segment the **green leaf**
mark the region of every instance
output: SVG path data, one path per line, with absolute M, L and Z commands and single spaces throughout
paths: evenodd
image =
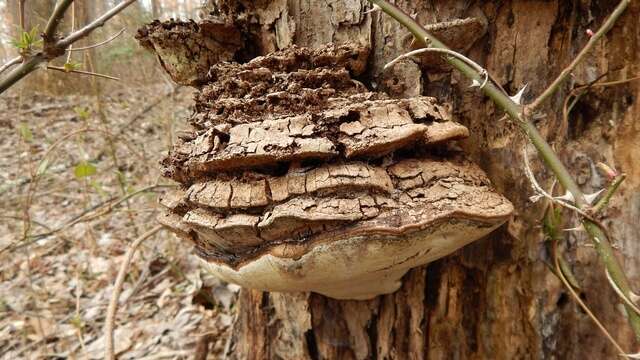
M 31 50 L 34 46 L 38 46 L 43 43 L 42 39 L 37 39 L 38 33 L 38 28 L 37 26 L 33 28 L 28 32 L 22 31 L 18 37 L 10 40 L 10 43 L 15 47 L 21 50 Z
M 80 64 L 71 62 L 66 62 L 63 66 L 63 67 L 66 72 L 70 72 L 76 70 L 80 68 Z
M 31 39 L 35 39 L 37 37 L 38 33 L 38 25 L 36 25 L 36 26 L 32 28 L 29 34 L 31 38 Z
M 27 123 L 23 122 L 19 125 L 19 132 L 24 141 L 29 142 L 33 141 L 33 136 L 32 132 L 28 126 Z
M 79 117 L 83 120 L 85 120 L 89 117 L 90 113 L 90 112 L 89 108 L 83 107 L 74 107 L 74 110 Z
M 69 323 L 76 328 L 76 329 L 81 330 L 83 329 L 85 325 L 82 319 L 79 315 L 76 315 L 69 319 Z
M 36 176 L 40 176 L 46 173 L 47 169 L 48 171 L 49 160 L 45 158 L 39 165 L 36 172 Z
M 74 168 L 74 173 L 75 177 L 79 179 L 90 176 L 96 174 L 97 170 L 95 166 L 89 163 L 89 162 L 84 161 L 80 163 Z

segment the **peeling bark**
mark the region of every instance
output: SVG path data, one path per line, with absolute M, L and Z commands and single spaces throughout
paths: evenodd
M 140 29 L 136 37 L 141 45 L 155 52 L 162 66 L 169 74 L 174 81 L 180 84 L 194 86 L 200 84 L 205 80 L 209 67 L 221 61 L 231 60 L 235 54 L 243 46 L 240 32 L 232 25 L 215 21 L 207 20 L 198 23 L 192 22 L 173 21 L 162 23 L 156 21 Z

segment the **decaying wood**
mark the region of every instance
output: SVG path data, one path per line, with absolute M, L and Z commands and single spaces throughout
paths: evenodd
M 209 67 L 221 61 L 231 60 L 236 52 L 242 45 L 241 34 L 231 25 L 214 21 L 203 21 L 196 24 L 192 21 L 186 22 L 179 21 L 162 23 L 156 20 L 140 29 L 136 37 L 142 46 L 156 52 L 162 66 L 176 83 L 183 85 L 196 85 L 204 82 Z
M 285 358 L 292 359 L 457 359 L 612 358 L 616 356 L 588 319 L 569 302 L 558 280 L 546 269 L 540 229 L 541 207 L 529 204 L 530 189 L 522 172 L 520 150 L 523 139 L 511 123 L 499 120 L 502 115 L 461 77 L 426 57 L 403 61 L 384 73 L 382 65 L 411 48 L 412 39 L 402 27 L 380 13 L 363 13 L 370 8 L 366 1 L 268 1 L 210 0 L 210 16 L 233 23 L 247 41 L 235 56 L 240 62 L 294 45 L 316 49 L 324 44 L 349 42 L 370 48 L 365 70 L 358 77 L 370 90 L 377 86 L 395 97 L 433 96 L 453 102 L 453 118 L 467 126 L 471 135 L 462 145 L 488 174 L 495 186 L 513 202 L 518 212 L 505 230 L 465 248 L 454 255 L 408 273 L 399 292 L 366 301 L 337 301 L 315 294 L 282 294 L 243 290 L 239 299 L 239 318 L 235 325 L 230 357 L 241 359 Z M 514 93 L 527 82 L 531 92 L 538 93 L 569 61 L 586 40 L 585 30 L 599 25 L 616 1 L 548 2 L 512 1 L 475 3 L 437 0 L 418 2 L 396 1 L 397 5 L 426 25 L 475 17 L 474 25 L 487 24 L 465 34 L 481 34 L 481 39 L 468 38 L 459 44 L 447 42 L 487 67 L 504 88 Z M 635 160 L 639 152 L 637 123 L 640 84 L 631 84 L 592 91 L 578 102 L 567 124 L 554 109 L 563 99 L 555 98 L 538 125 L 552 140 L 586 192 L 601 188 L 605 181 L 593 168 L 597 160 L 611 164 L 631 175 L 608 212 L 614 234 L 624 252 L 626 269 L 637 286 L 638 274 L 637 212 L 631 204 L 637 203 L 640 168 Z M 575 84 L 585 84 L 608 71 L 611 81 L 638 75 L 640 33 L 636 25 L 640 9 L 633 5 L 592 57 L 573 72 Z M 592 269 L 599 266 L 591 249 L 580 246 L 581 234 L 569 234 L 568 253 L 575 275 L 584 288 L 582 295 L 625 349 L 633 349 L 633 339 L 612 302 L 615 296 L 602 273 Z M 195 132 L 181 141 L 191 142 L 211 125 L 218 125 L 216 102 L 207 103 L 200 93 L 199 111 L 194 117 Z M 240 125 L 250 125 L 255 120 L 239 118 L 238 122 L 215 130 L 213 137 Z M 327 155 L 320 163 L 346 154 L 337 138 L 330 138 L 338 154 Z M 282 176 L 292 171 L 274 166 L 266 174 Z M 187 187 L 199 184 L 188 175 L 181 180 Z M 198 166 L 181 166 L 185 174 Z M 340 77 L 333 73 L 333 84 L 340 84 Z M 380 102 L 388 99 L 365 99 Z
M 191 118 L 194 132 L 184 134 L 164 162 L 165 175 L 183 184 L 183 188 L 162 201 L 166 211 L 158 220 L 196 245 L 196 252 L 219 277 L 249 288 L 278 291 L 314 291 L 337 298 L 366 298 L 396 290 L 401 276 L 410 268 L 441 257 L 484 235 L 505 221 L 512 211 L 511 203 L 492 190 L 482 171 L 447 147 L 450 140 L 468 136 L 466 128 L 450 120 L 447 109 L 431 98 L 419 96 L 405 99 L 390 99 L 383 93 L 369 91 L 352 77 L 362 73 L 368 49 L 362 46 L 330 45 L 314 49 L 293 47 L 240 64 L 228 62 L 212 66 L 196 98 L 196 113 Z M 367 254 L 365 259 L 356 263 L 351 258 L 357 254 Z

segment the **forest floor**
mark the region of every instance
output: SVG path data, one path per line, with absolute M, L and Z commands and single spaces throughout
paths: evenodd
M 166 154 L 176 131 L 185 125 L 193 92 L 186 88 L 173 89 L 166 85 L 110 92 L 100 97 L 79 95 L 54 97 L 38 94 L 17 94 L 0 96 L 0 359 L 68 358 L 83 359 L 103 358 L 105 348 L 104 327 L 106 312 L 118 270 L 129 246 L 137 237 L 156 226 L 155 220 L 158 196 L 172 183 L 160 177 L 158 161 Z M 237 287 L 225 284 L 200 269 L 190 246 L 163 229 L 144 242 L 133 259 L 123 287 L 115 327 L 115 350 L 120 359 L 192 358 L 197 348 L 210 343 L 209 358 L 220 358 L 225 347 L 233 317 Z

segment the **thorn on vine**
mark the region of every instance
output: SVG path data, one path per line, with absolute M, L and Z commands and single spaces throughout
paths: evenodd
M 515 103 L 519 105 L 522 105 L 522 97 L 527 88 L 528 84 L 525 84 L 514 96 L 510 96 L 510 99 Z
M 596 199 L 605 191 L 605 189 L 601 189 L 591 194 L 585 194 L 584 196 L 586 201 L 589 205 L 593 204 Z
M 575 202 L 575 199 L 572 193 L 568 191 L 566 191 L 564 195 L 556 197 L 553 198 L 556 200 L 562 201 L 566 202 L 573 203 Z

